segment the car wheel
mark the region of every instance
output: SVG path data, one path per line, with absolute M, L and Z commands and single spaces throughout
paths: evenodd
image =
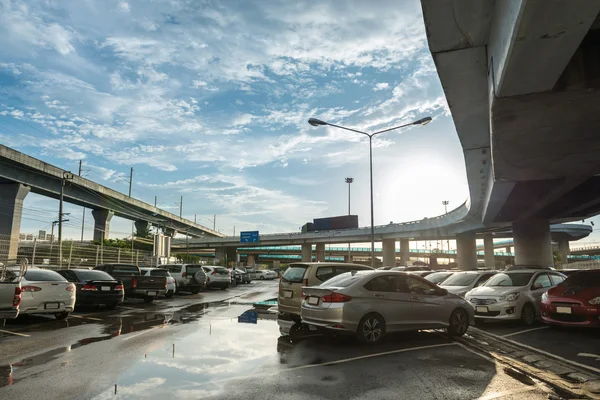
M 198 294 L 200 291 L 200 289 L 196 288 L 194 289 L 192 289 L 191 292 L 193 294 Z
M 263 280 L 266 279 L 262 276 L 261 275 L 259 279 L 261 280 Z
M 385 323 L 383 317 L 377 314 L 368 314 L 363 317 L 358 326 L 357 332 L 357 336 L 360 341 L 364 343 L 371 344 L 379 342 L 383 337 L 385 333 Z
M 154 297 L 150 296 L 145 296 L 144 298 L 144 302 L 147 303 L 152 303 L 154 299 Z
M 535 320 L 535 310 L 531 303 L 526 303 L 523 307 L 521 313 L 521 321 L 524 325 L 529 326 L 534 324 Z
M 66 312 L 62 312 L 56 313 L 54 315 L 57 320 L 62 320 L 66 319 L 69 315 L 71 313 L 64 311 Z
M 451 314 L 449 323 L 448 332 L 450 336 L 463 336 L 466 332 L 469 326 L 469 318 L 467 314 L 464 310 L 459 308 L 457 309 Z

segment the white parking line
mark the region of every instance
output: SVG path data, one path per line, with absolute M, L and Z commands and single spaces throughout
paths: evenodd
M 512 333 L 508 334 L 502 335 L 502 337 L 509 337 L 522 334 L 525 333 L 540 330 L 547 329 L 550 327 L 546 326 L 542 326 L 542 327 L 533 328 L 525 330 Z
M 87 319 L 97 321 L 103 321 L 103 319 L 96 318 L 92 317 L 90 317 L 83 315 L 84 316 L 76 315 L 72 315 L 71 313 L 70 317 L 83 319 Z
M 9 331 L 0 329 L 0 333 L 5 333 L 19 336 L 26 337 L 30 337 L 30 335 L 14 332 Z

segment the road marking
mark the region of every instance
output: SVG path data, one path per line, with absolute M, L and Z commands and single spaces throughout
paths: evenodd
M 158 328 L 163 328 L 167 325 L 161 325 L 159 326 L 155 326 L 143 331 L 139 332 L 136 334 L 127 334 L 122 340 L 124 341 L 132 339 L 144 334 L 148 333 Z
M 566 363 L 575 366 L 586 369 L 591 370 L 597 373 L 600 373 L 600 369 L 592 367 L 588 365 L 582 364 L 551 353 L 545 351 L 504 337 L 487 332 L 481 330 L 477 328 L 470 327 L 469 329 L 471 329 L 483 335 L 491 336 L 499 340 L 504 340 L 514 345 L 529 349 L 529 350 L 537 352 Z
M 30 337 L 30 335 L 14 332 L 0 329 L 0 333 L 5 333 L 19 336 L 26 337 Z
M 527 387 L 516 389 L 509 390 L 501 392 L 497 392 L 477 398 L 477 400 L 490 400 L 499 398 L 515 394 L 527 392 L 537 390 L 538 388 L 534 386 L 535 387 Z
M 130 310 L 140 310 L 137 308 L 127 307 L 121 306 L 117 306 L 117 308 L 125 309 Z
M 600 361 L 600 355 L 593 354 L 589 353 L 578 353 L 577 355 L 581 357 L 596 358 L 596 361 Z
M 87 319 L 97 321 L 103 321 L 102 319 L 91 317 L 76 315 L 70 315 L 70 317 L 83 319 Z
M 525 330 L 512 333 L 508 334 L 502 335 L 502 337 L 509 337 L 521 334 L 539 330 L 547 329 L 550 327 L 546 326 L 542 326 L 542 327 L 533 328 Z

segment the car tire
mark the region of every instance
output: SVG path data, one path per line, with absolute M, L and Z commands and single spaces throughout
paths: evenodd
M 454 310 L 450 317 L 448 329 L 448 333 L 450 336 L 457 337 L 463 336 L 467 331 L 469 327 L 469 317 L 466 311 L 461 308 L 457 308 L 459 309 Z
M 531 303 L 526 303 L 523 307 L 521 311 L 521 323 L 526 326 L 530 326 L 534 324 L 535 322 L 536 317 L 535 313 L 535 309 Z
M 261 275 L 259 279 L 261 280 L 263 280 L 266 279 L 262 276 Z
M 65 319 L 69 316 L 70 312 L 65 312 L 67 311 L 63 312 L 55 313 L 54 315 L 57 320 L 63 320 Z
M 191 293 L 194 294 L 198 294 L 200 291 L 200 289 L 194 288 L 196 289 L 191 289 Z
M 150 296 L 145 296 L 144 298 L 144 302 L 147 303 L 152 303 L 154 301 L 154 297 Z
M 369 344 L 373 344 L 377 343 L 381 341 L 385 334 L 385 322 L 384 318 L 380 315 L 375 313 L 371 313 L 364 316 L 361 320 L 358 326 L 357 331 L 357 337 L 362 343 Z

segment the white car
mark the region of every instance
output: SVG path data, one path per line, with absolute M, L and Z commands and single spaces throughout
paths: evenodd
M 29 267 L 26 271 L 21 280 L 21 302 L 19 308 L 19 315 L 32 314 L 53 314 L 56 319 L 65 319 L 74 309 L 76 298 L 76 292 L 75 285 L 69 282 L 61 275 L 53 271 L 33 267 Z M 7 270 L 13 273 L 16 281 L 21 273 L 18 268 L 11 268 Z
M 445 289 L 450 293 L 464 297 L 467 292 L 474 288 L 482 285 L 497 272 L 487 270 L 485 271 L 467 271 L 457 272 L 453 274 L 441 283 L 440 286 Z
M 269 273 L 269 271 L 265 270 L 256 270 L 255 273 L 256 278 L 255 279 L 261 280 L 272 279 Z
M 266 270 L 268 277 L 268 279 L 275 279 L 279 276 L 278 275 L 275 271 L 270 270 Z
M 226 289 L 231 285 L 231 280 L 230 271 L 223 267 L 217 266 L 202 266 L 202 268 L 206 274 L 207 278 L 207 287 L 217 287 L 222 289 Z
M 188 291 L 195 295 L 207 287 L 207 277 L 201 265 L 197 264 L 167 264 L 161 266 L 162 269 L 166 269 L 175 280 L 176 282 L 176 291 Z
M 177 286 L 175 278 L 172 277 L 170 273 L 167 269 L 146 267 L 141 267 L 140 269 L 143 275 L 150 276 L 158 276 L 167 278 L 167 291 L 165 295 L 167 298 L 171 298 L 177 290 Z
M 468 292 L 465 298 L 475 308 L 475 319 L 477 323 L 488 319 L 499 320 L 521 320 L 524 325 L 532 325 L 540 314 L 541 298 L 543 294 L 566 279 L 564 275 L 556 271 L 544 270 L 516 270 L 500 272 L 491 278 L 483 285 Z

